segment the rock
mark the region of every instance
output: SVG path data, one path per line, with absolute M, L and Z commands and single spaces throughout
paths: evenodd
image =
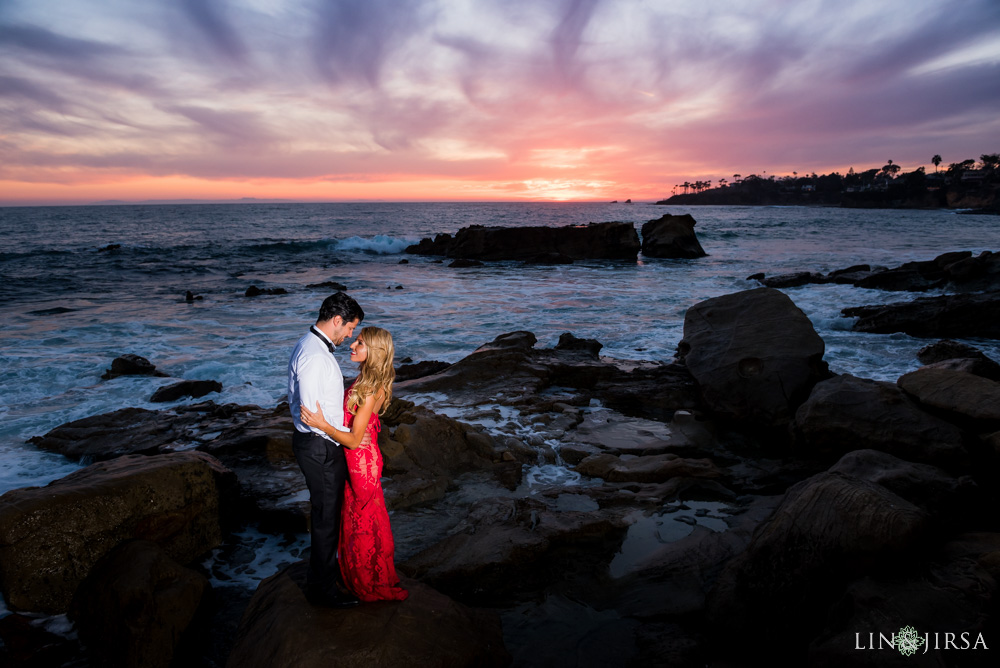
M 894 385 L 844 374 L 818 383 L 806 401 L 797 410 L 793 427 L 798 449 L 806 454 L 816 452 L 840 455 L 854 450 L 869 449 L 886 452 L 905 460 L 955 469 L 968 465 L 968 454 L 964 446 L 962 432 L 950 423 L 928 414 Z
M 98 252 L 106 252 L 119 250 L 122 246 L 119 244 L 109 244 L 105 246 L 98 249 Z
M 449 367 L 451 364 L 440 361 L 428 361 L 430 360 L 412 364 L 402 364 L 396 370 L 396 382 L 419 378 L 437 373 Z
M 485 266 L 482 261 L 460 258 L 448 263 L 448 267 L 453 268 L 468 268 Z
M 173 401 L 185 397 L 199 398 L 209 393 L 222 391 L 222 385 L 219 381 L 203 380 L 184 380 L 179 382 L 158 388 L 150 398 L 150 401 L 156 403 Z
M 915 371 L 903 375 L 897 382 L 900 388 L 926 407 L 940 411 L 951 419 L 979 427 L 982 432 L 1000 427 L 1000 383 L 986 378 L 962 371 L 942 368 L 923 367 Z
M 46 630 L 37 624 L 37 619 L 12 613 L 0 618 L 0 665 L 21 668 L 51 668 L 55 666 L 69 666 L 84 665 L 79 663 L 79 656 L 83 652 L 78 643 Z
M 262 295 L 280 295 L 287 294 L 287 290 L 283 288 L 260 288 L 255 285 L 251 285 L 245 292 L 245 297 L 254 297 Z
M 565 578 L 567 573 L 604 567 L 618 548 L 626 523 L 618 514 L 580 511 L 554 511 L 535 498 L 485 499 L 474 504 L 453 534 L 397 566 L 400 570 L 461 600 L 495 603 L 523 591 L 531 591 Z
M 319 289 L 326 289 L 336 291 L 347 291 L 348 289 L 346 285 L 335 281 L 320 282 L 322 283 L 307 284 L 306 288 Z
M 705 300 L 691 307 L 685 317 L 684 336 L 679 349 L 710 410 L 725 418 L 766 427 L 782 426 L 790 422 L 795 410 L 807 397 L 814 384 L 830 375 L 823 357 L 824 343 L 804 313 L 784 294 L 771 288 L 760 288 Z
M 589 352 L 594 356 L 598 356 L 603 344 L 595 339 L 584 339 L 578 338 L 569 332 L 564 332 L 560 337 L 555 349 L 560 350 L 583 350 Z
M 876 574 L 853 581 L 843 595 L 831 608 L 828 626 L 813 640 L 808 649 L 808 666 L 846 666 L 850 665 L 893 666 L 923 665 L 932 666 L 954 665 L 956 654 L 961 665 L 990 666 L 995 662 L 984 649 L 991 650 L 994 636 L 997 581 L 980 560 L 984 550 L 1000 550 L 996 533 L 988 547 L 981 538 L 979 549 L 970 551 L 970 540 L 956 541 L 945 546 L 944 553 L 928 566 L 906 569 L 898 574 Z M 887 638 L 899 633 L 904 626 L 915 626 L 922 642 L 913 656 L 907 656 L 884 643 L 879 651 L 880 633 Z M 947 634 L 951 634 L 952 647 L 946 646 Z
M 104 666 L 140 666 L 151 668 L 169 668 L 182 635 L 194 618 L 209 584 L 204 576 L 177 563 L 157 544 L 142 539 L 120 544 L 99 561 L 77 590 L 70 615 L 93 663 Z
M 793 272 L 795 273 L 784 274 L 768 277 L 763 277 L 759 279 L 764 286 L 774 288 L 785 288 L 796 287 L 807 284 L 816 283 L 824 283 L 828 282 L 822 274 L 811 272 Z
M 11 609 L 56 613 L 65 612 L 76 589 L 99 560 L 122 542 L 137 538 L 153 541 L 161 546 L 171 558 L 185 565 L 220 544 L 220 498 L 233 483 L 232 474 L 213 458 L 203 453 L 186 452 L 155 456 L 128 456 L 88 466 L 44 487 L 13 490 L 0 497 L 0 587 Z
M 971 362 L 963 365 L 964 369 L 971 373 L 996 381 L 1000 381 L 1000 364 L 990 359 L 976 347 L 966 344 L 946 339 L 923 347 L 918 351 L 917 356 L 922 364 L 929 365 L 952 360 L 961 360 Z
M 905 461 L 885 452 L 874 450 L 855 450 L 842 457 L 829 471 L 878 484 L 922 509 L 938 523 L 950 530 L 983 519 L 977 509 L 986 505 L 973 478 L 967 475 L 956 477 L 935 466 Z
M 842 310 L 843 316 L 859 318 L 852 327 L 853 331 L 880 333 L 902 332 L 917 337 L 1000 338 L 1000 293 L 947 295 L 917 299 L 911 302 L 906 302 L 847 308 Z
M 771 659 L 797 655 L 824 624 L 828 608 L 842 593 L 846 584 L 872 569 L 905 558 L 923 536 L 928 516 L 920 509 L 880 485 L 834 473 L 821 473 L 792 487 L 771 518 L 756 529 L 745 553 L 729 562 L 710 594 L 706 611 L 710 625 L 748 656 L 766 652 Z
M 485 261 L 510 260 L 523 261 L 543 255 L 555 254 L 572 259 L 635 259 L 640 247 L 638 235 L 632 223 L 623 222 L 606 222 L 560 227 L 533 226 L 517 228 L 473 226 L 460 229 L 454 238 L 446 234 L 439 234 L 433 240 L 423 239 L 419 244 L 408 247 L 405 252 L 412 254 L 435 255 Z
M 260 584 L 243 617 L 227 665 L 233 668 L 271 668 L 275 666 L 295 666 L 299 668 L 326 668 L 332 665 L 379 667 L 498 667 L 507 665 L 509 658 L 504 647 L 500 623 L 495 613 L 465 607 L 422 583 L 406 579 L 401 583 L 411 593 L 406 601 L 372 603 L 345 610 L 312 607 L 302 594 L 307 568 L 302 561 L 265 580 Z
M 694 219 L 690 214 L 678 215 L 665 214 L 658 219 L 649 221 L 641 227 L 642 243 L 641 249 L 644 256 L 654 258 L 699 258 L 707 255 L 700 244 L 694 231 L 696 223 Z
M 404 264 L 409 264 L 409 260 L 404 258 L 405 259 L 401 259 L 397 264 L 403 265 Z
M 29 442 L 41 449 L 62 454 L 75 462 L 85 457 L 97 460 L 104 460 L 127 454 L 157 454 L 167 445 L 173 442 L 179 435 L 175 428 L 157 412 L 138 408 L 124 408 L 110 413 L 84 418 L 56 427 L 43 436 L 32 437 Z
M 195 295 L 192 291 L 188 290 L 185 295 L 185 301 L 189 303 L 193 303 L 195 301 L 199 301 L 203 300 L 203 296 L 199 295 Z
M 581 474 L 593 477 L 599 477 L 612 482 L 633 482 L 654 483 L 663 482 L 671 478 L 679 477 L 717 478 L 721 473 L 709 459 L 684 459 L 672 454 L 651 455 L 647 456 L 624 455 L 620 457 L 608 454 L 589 455 L 574 468 Z
M 124 354 L 113 360 L 111 368 L 104 373 L 100 378 L 107 380 L 126 375 L 143 375 L 161 377 L 167 377 L 167 374 L 157 371 L 154 365 L 145 358 L 132 354 Z
M 641 366 L 623 373 L 608 374 L 597 378 L 593 388 L 594 395 L 607 407 L 628 416 L 639 417 L 665 422 L 672 420 L 678 410 L 705 409 L 698 386 L 685 364 L 659 364 L 652 366 Z

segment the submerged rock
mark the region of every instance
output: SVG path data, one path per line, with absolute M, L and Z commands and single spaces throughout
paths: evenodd
M 410 592 L 406 601 L 367 603 L 353 609 L 339 610 L 310 606 L 303 593 L 307 568 L 306 562 L 300 562 L 261 582 L 243 617 L 227 665 L 232 668 L 272 668 L 276 666 L 294 666 L 298 668 L 326 668 L 332 665 L 396 668 L 400 666 L 426 667 L 485 668 L 506 666 L 510 659 L 504 647 L 499 618 L 492 612 L 469 608 L 419 582 L 403 578 L 402 586 Z

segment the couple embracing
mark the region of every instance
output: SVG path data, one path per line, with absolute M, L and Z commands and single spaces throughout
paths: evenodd
M 342 373 L 334 354 L 336 347 L 351 337 L 365 314 L 354 299 L 339 291 L 322 302 L 316 324 L 299 340 L 290 357 L 288 369 L 288 399 L 294 423 L 293 450 L 307 482 L 311 503 L 311 552 L 306 594 L 311 604 L 344 609 L 362 601 L 404 600 L 409 593 L 400 586 L 393 562 L 394 546 L 381 484 L 382 458 L 377 441 L 381 414 L 391 399 L 394 349 L 392 338 L 388 331 L 375 327 L 364 327 L 350 347 L 350 359 L 359 365 L 359 376 L 345 393 Z

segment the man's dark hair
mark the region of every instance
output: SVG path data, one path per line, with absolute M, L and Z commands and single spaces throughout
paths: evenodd
M 353 298 L 342 292 L 337 292 L 324 300 L 320 308 L 317 322 L 324 322 L 330 320 L 336 316 L 340 316 L 345 323 L 350 322 L 356 318 L 360 323 L 364 318 L 364 311 L 360 306 Z

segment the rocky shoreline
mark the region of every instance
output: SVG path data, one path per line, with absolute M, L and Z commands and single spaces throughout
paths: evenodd
M 1000 578 L 1000 524 L 995 515 L 1000 465 L 1000 367 L 972 347 L 941 341 L 920 351 L 924 366 L 891 383 L 829 373 L 822 341 L 795 302 L 774 288 L 764 287 L 703 301 L 688 310 L 677 358 L 669 363 L 638 363 L 600 357 L 600 343 L 566 334 L 554 348 L 538 348 L 531 332 L 506 333 L 454 364 L 411 367 L 403 372 L 378 441 L 385 457 L 386 494 L 397 536 L 398 566 L 414 595 L 407 601 L 333 612 L 309 607 L 300 590 L 302 551 L 290 550 L 285 566 L 251 592 L 211 584 L 206 554 L 239 561 L 231 536 L 249 526 L 281 537 L 306 531 L 308 512 L 303 481 L 292 455 L 289 409 L 202 402 L 154 411 L 131 408 L 68 423 L 32 440 L 35 446 L 92 464 L 44 487 L 14 490 L 0 497 L 0 587 L 13 613 L 0 620 L 1 656 L 15 665 L 326 665 L 333 655 L 372 665 L 731 665 L 781 661 L 802 665 L 874 665 L 878 652 L 859 652 L 854 639 L 914 625 L 923 633 L 968 633 L 998 644 L 997 583 Z M 77 634 L 48 634 L 31 623 L 32 613 L 69 614 Z M 546 466 L 581 476 L 574 484 L 545 482 Z M 989 652 L 961 652 L 962 665 L 987 665 Z M 953 665 L 955 652 L 930 650 L 942 665 Z M 449 408 L 428 408 L 443 396 Z

